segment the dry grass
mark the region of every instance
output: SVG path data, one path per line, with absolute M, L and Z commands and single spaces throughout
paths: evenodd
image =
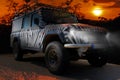
M 24 72 L 18 71 L 19 72 L 15 71 L 14 71 L 6 67 L 0 66 L 0 80 L 59 80 L 57 78 L 48 76 L 40 75 L 33 72 L 29 72 L 28 74 L 28 72 Z

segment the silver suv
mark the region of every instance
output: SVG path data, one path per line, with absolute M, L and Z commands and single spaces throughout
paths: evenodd
M 63 72 L 65 70 L 66 66 L 70 60 L 76 60 L 84 56 L 86 56 L 85 57 L 91 65 L 96 66 L 102 66 L 106 64 L 107 60 L 106 54 L 105 53 L 105 49 L 107 49 L 108 48 L 106 34 L 107 34 L 107 30 L 106 29 L 94 26 L 78 23 L 77 19 L 73 14 L 69 13 L 64 10 L 58 9 L 41 8 L 39 9 L 34 11 L 19 15 L 15 17 L 14 18 L 12 24 L 11 43 L 11 47 L 13 48 L 13 52 L 15 56 L 15 60 L 22 60 L 23 58 L 24 52 L 25 50 L 41 52 L 41 53 L 45 53 L 45 61 L 48 68 L 50 72 L 57 74 L 59 74 Z

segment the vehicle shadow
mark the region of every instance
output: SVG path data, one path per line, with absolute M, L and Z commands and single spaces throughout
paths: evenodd
M 71 78 L 77 80 L 119 80 L 120 79 L 120 75 L 119 77 L 120 73 L 120 67 L 116 66 L 112 64 L 107 64 L 106 66 L 100 67 L 93 67 L 88 64 L 87 61 L 83 61 L 83 64 L 79 63 L 72 63 L 68 69 L 65 75 L 63 76 L 66 77 Z
M 108 62 L 111 63 L 120 65 L 120 49 L 115 49 L 117 50 L 111 51 L 112 52 L 107 54 L 108 56 Z
M 69 80 L 69 79 L 72 80 L 70 79 L 75 80 L 119 80 L 120 78 L 120 57 L 119 59 L 120 55 L 120 52 L 116 50 L 117 51 L 114 51 L 108 54 L 109 55 L 108 57 L 109 61 L 107 62 L 109 62 L 106 66 L 102 67 L 94 67 L 90 66 L 88 62 L 86 61 L 88 60 L 83 60 L 75 61 L 71 62 L 69 66 L 67 68 L 65 72 L 62 76 L 59 75 L 55 75 L 55 77 L 57 76 L 58 79 L 63 80 L 63 78 L 65 78 Z M 30 62 L 32 64 L 46 68 L 47 71 L 47 69 L 45 63 L 44 57 L 42 56 L 37 56 L 36 53 L 34 57 L 34 54 L 27 54 L 26 53 L 27 57 L 25 55 L 25 59 L 24 57 L 23 62 Z M 51 74 L 52 73 L 47 72 L 48 73 L 49 73 L 50 76 Z
M 63 75 L 53 75 L 54 76 L 58 78 L 58 80 L 64 80 L 66 77 L 66 80 L 119 80 L 120 78 L 120 69 L 119 65 L 112 64 L 110 63 L 106 63 L 108 64 L 102 67 L 93 67 L 90 65 L 89 64 L 87 61 L 88 60 L 79 60 L 77 61 L 71 61 L 70 64 L 66 69 L 66 70 Z M 24 58 L 23 62 L 32 62 L 30 63 L 38 66 L 45 67 L 47 69 L 45 64 L 44 57 L 26 57 L 28 58 Z M 47 72 L 48 73 L 49 73 L 48 75 L 51 75 L 51 73 Z
M 45 64 L 45 62 L 44 57 L 39 55 L 40 56 L 32 56 L 35 54 L 31 55 L 26 56 L 28 57 L 23 58 L 23 60 L 21 61 L 26 62 L 31 62 L 33 64 L 40 66 L 46 67 Z

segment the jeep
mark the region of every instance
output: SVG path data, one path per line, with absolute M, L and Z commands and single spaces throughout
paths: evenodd
M 63 71 L 67 68 L 66 67 L 70 60 L 77 60 L 84 57 L 86 59 L 87 59 L 90 64 L 94 66 L 102 66 L 106 64 L 107 62 L 107 57 L 104 50 L 108 48 L 107 42 L 108 44 L 106 36 L 108 31 L 105 29 L 100 27 L 88 25 L 86 24 L 78 23 L 78 21 L 75 15 L 64 10 L 59 9 L 47 8 L 39 8 L 39 9 L 15 16 L 12 22 L 11 42 L 11 47 L 12 47 L 15 59 L 16 60 L 22 60 L 23 58 L 23 56 L 26 50 L 29 51 L 33 51 L 41 53 L 41 54 L 44 53 L 45 61 L 47 67 L 49 71 L 55 74 L 59 74 L 64 72 Z

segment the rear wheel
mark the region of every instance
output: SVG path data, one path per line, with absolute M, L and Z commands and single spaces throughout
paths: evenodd
M 98 53 L 89 53 L 86 55 L 87 57 L 88 62 L 93 66 L 100 67 L 104 66 L 107 62 L 107 58 L 106 55 L 105 55 L 102 53 L 96 52 Z
M 19 44 L 18 41 L 15 41 L 13 44 L 13 51 L 15 60 L 19 61 L 23 60 L 23 54 Z
M 49 43 L 46 49 L 45 54 L 45 59 L 47 67 L 49 70 L 51 72 L 55 74 L 60 74 L 64 72 L 62 71 L 64 71 L 66 66 L 67 66 L 68 61 L 67 57 L 67 53 L 62 44 L 56 41 Z

